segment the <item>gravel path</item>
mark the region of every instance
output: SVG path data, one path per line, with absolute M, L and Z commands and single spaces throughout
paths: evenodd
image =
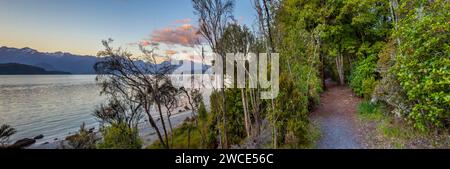
M 321 149 L 355 149 L 364 148 L 361 143 L 362 138 L 358 129 L 358 124 L 356 118 L 356 107 L 361 100 L 353 94 L 350 88 L 336 85 L 328 81 L 327 86 L 327 90 L 321 96 L 321 103 L 311 116 L 312 120 L 320 126 L 322 136 L 319 140 L 316 148 Z

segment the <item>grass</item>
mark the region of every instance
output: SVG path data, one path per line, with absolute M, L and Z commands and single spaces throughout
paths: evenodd
M 317 143 L 317 142 L 321 136 L 321 134 L 319 124 L 316 123 L 318 122 L 312 121 L 311 121 L 308 128 L 309 128 L 308 132 L 306 136 L 306 140 L 304 144 L 298 145 L 294 143 L 293 144 L 289 144 L 279 145 L 279 148 L 284 149 L 312 149 L 316 147 Z M 268 148 L 272 148 L 274 146 L 271 144 L 265 146 Z
M 412 148 L 449 148 L 450 143 L 450 138 L 447 132 L 437 134 L 431 130 L 428 132 L 423 132 L 416 129 L 412 127 L 413 125 L 407 120 L 396 117 L 389 113 L 389 110 L 386 105 L 382 104 L 373 104 L 369 102 L 362 102 L 358 107 L 358 115 L 361 121 L 365 124 L 372 124 L 375 130 L 369 130 L 370 139 L 377 139 L 375 140 L 367 140 L 372 143 L 371 147 L 376 148 L 393 148 L 397 149 Z
M 321 135 L 319 124 L 316 123 L 318 122 L 311 122 L 310 125 L 310 129 L 307 137 L 309 141 L 308 140 L 308 144 L 303 148 L 310 149 L 315 148 L 319 139 L 320 139 Z
M 369 102 L 363 102 L 359 104 L 358 107 L 357 112 L 358 110 L 358 115 L 362 118 L 370 120 L 382 120 L 384 117 L 383 112 L 384 114 L 385 109 L 384 107 L 377 104 L 373 104 Z
M 192 124 L 183 123 L 181 126 L 174 129 L 174 138 L 170 138 L 169 139 L 169 144 L 171 144 L 173 139 L 173 145 L 170 146 L 170 148 L 175 149 L 197 149 L 201 148 L 201 136 L 199 131 L 197 130 L 199 129 Z M 161 149 L 165 148 L 161 145 L 160 141 L 157 141 L 146 148 L 151 149 Z M 189 127 L 190 129 L 190 142 L 188 138 L 189 134 Z M 189 147 L 188 145 L 189 142 Z

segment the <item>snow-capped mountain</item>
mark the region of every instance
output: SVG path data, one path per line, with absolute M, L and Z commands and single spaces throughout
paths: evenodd
M 27 47 L 19 49 L 17 48 L 4 47 L 0 47 L 0 63 L 17 63 L 22 64 L 31 65 L 43 68 L 48 71 L 60 71 L 69 72 L 73 74 L 91 74 L 95 73 L 93 67 L 94 64 L 100 60 L 100 58 L 92 56 L 72 55 L 74 54 L 59 52 L 51 53 L 41 52 Z

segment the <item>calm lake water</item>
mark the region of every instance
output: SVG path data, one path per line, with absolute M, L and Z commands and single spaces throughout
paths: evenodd
M 99 89 L 95 82 L 95 75 L 21 75 L 17 76 L 13 75 L 11 76 L 0 76 L 0 124 L 9 124 L 17 130 L 17 133 L 11 137 L 11 141 L 23 138 L 31 138 L 40 134 L 45 135 L 44 139 L 38 140 L 37 144 L 45 142 L 52 142 L 55 138 L 62 139 L 70 133 L 76 132 L 81 124 L 85 123 L 87 127 L 94 127 L 98 128 L 97 120 L 92 115 L 94 109 L 106 99 L 99 95 Z
M 100 96 L 100 90 L 95 81 L 95 75 L 0 75 L 0 124 L 9 124 L 18 131 L 10 139 L 10 143 L 25 138 L 32 138 L 43 133 L 44 138 L 39 140 L 31 147 L 38 148 L 55 148 L 55 144 L 45 144 L 46 142 L 55 143 L 69 135 L 77 132 L 81 124 L 85 123 L 87 128 L 95 127 L 97 131 L 99 127 L 99 123 L 93 114 L 95 108 L 106 101 L 106 97 Z M 149 144 L 156 139 L 153 128 L 148 123 L 144 117 L 139 125 L 140 134 L 145 144 Z M 178 108 L 171 118 L 174 127 L 182 123 L 184 119 L 192 115 L 191 111 Z M 159 116 L 155 110 L 152 114 L 156 121 L 160 129 L 162 126 L 159 121 Z M 209 98 L 210 91 L 205 93 L 204 99 Z M 209 105 L 207 101 L 205 104 Z

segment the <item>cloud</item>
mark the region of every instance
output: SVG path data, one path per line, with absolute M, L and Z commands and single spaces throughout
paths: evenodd
M 138 42 L 127 43 L 128 46 L 141 46 L 145 47 L 146 46 L 154 45 L 157 44 L 149 40 L 142 40 Z
M 183 19 L 174 21 L 172 25 L 158 29 L 153 30 L 148 36 L 143 38 L 139 41 L 127 44 L 130 46 L 136 47 L 137 46 L 141 46 L 145 47 L 150 46 L 156 46 L 155 54 L 162 57 L 157 57 L 158 61 L 177 60 L 189 60 L 200 63 L 202 60 L 202 54 L 203 48 L 200 48 L 201 39 L 201 35 L 199 33 L 198 28 L 191 23 L 191 19 Z M 209 50 L 205 49 L 206 53 Z
M 189 19 L 185 19 L 181 20 L 178 20 L 174 22 L 178 24 L 177 25 L 171 26 L 164 28 L 155 30 L 151 33 L 150 38 L 152 42 L 169 44 L 170 45 L 175 44 L 185 46 L 192 46 L 198 44 L 200 37 L 199 33 L 198 32 L 198 28 L 197 28 L 190 23 L 188 23 L 192 21 Z
M 169 50 L 171 49 L 167 50 L 166 49 L 165 53 L 167 56 L 171 56 L 177 54 L 178 52 L 174 50 Z

